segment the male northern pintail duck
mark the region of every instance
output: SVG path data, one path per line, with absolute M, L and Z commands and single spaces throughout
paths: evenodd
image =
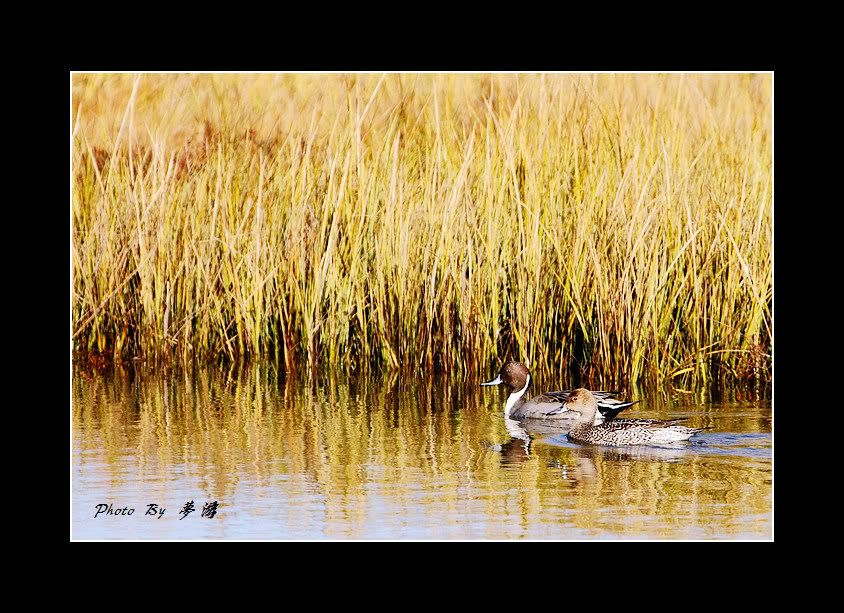
M 522 363 L 511 361 L 503 365 L 496 379 L 480 384 L 484 386 L 489 386 L 503 384 L 509 387 L 511 392 L 505 406 L 505 418 L 515 419 L 532 418 L 564 420 L 573 420 L 575 415 L 563 411 L 564 404 L 571 394 L 571 390 L 547 392 L 531 398 L 525 395 L 530 382 L 529 370 Z M 624 402 L 613 398 L 618 392 L 597 391 L 593 393 L 597 400 L 597 411 L 594 417 L 595 424 L 614 418 L 618 413 L 637 402 Z
M 657 445 L 684 441 L 706 428 L 690 428 L 676 424 L 684 419 L 661 420 L 643 419 L 614 419 L 596 425 L 595 418 L 599 410 L 599 401 L 593 393 L 582 387 L 571 392 L 561 410 L 562 413 L 574 412 L 576 417 L 574 426 L 567 435 L 572 442 L 617 446 L 656 444 Z

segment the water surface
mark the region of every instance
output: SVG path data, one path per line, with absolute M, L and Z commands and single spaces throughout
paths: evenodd
M 623 448 L 587 447 L 567 442 L 564 430 L 541 424 L 506 423 L 503 416 L 504 392 L 454 380 L 406 381 L 397 377 L 297 379 L 276 377 L 271 369 L 254 366 L 236 371 L 152 372 L 74 373 L 72 443 L 72 538 L 81 539 L 772 539 L 771 405 L 761 400 L 699 405 L 686 398 L 646 399 L 623 415 L 660 418 L 687 417 L 689 426 L 713 428 L 685 444 L 664 448 Z M 96 513 L 98 504 L 135 510 L 132 516 Z M 201 517 L 204 505 L 217 501 L 215 517 Z M 144 515 L 151 503 L 166 509 L 161 517 Z M 180 510 L 191 500 L 196 510 L 181 519 Z

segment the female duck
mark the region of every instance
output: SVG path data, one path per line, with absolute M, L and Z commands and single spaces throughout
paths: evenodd
M 596 414 L 599 408 L 596 396 L 587 389 L 579 388 L 570 393 L 567 400 L 561 410 L 562 413 L 573 412 L 577 414 L 574 427 L 568 432 L 568 438 L 573 442 L 614 446 L 620 446 L 654 444 L 664 444 L 687 440 L 695 434 L 709 428 L 689 428 L 675 424 L 679 419 L 663 421 L 657 420 L 635 419 L 627 420 L 623 419 L 607 421 L 598 425 L 594 423 Z
M 564 412 L 563 407 L 572 390 L 544 393 L 532 398 L 525 395 L 530 382 L 529 370 L 521 363 L 511 361 L 504 364 L 496 379 L 480 384 L 484 386 L 503 384 L 509 387 L 511 391 L 505 406 L 505 418 L 516 419 L 533 418 L 563 420 L 572 420 L 576 414 Z M 625 402 L 612 398 L 617 392 L 596 391 L 592 393 L 596 399 L 597 407 L 594 417 L 596 423 L 600 423 L 605 419 L 611 419 L 624 409 L 639 401 Z

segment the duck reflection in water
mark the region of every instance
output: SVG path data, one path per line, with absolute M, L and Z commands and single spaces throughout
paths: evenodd
M 539 437 L 544 440 L 548 434 L 565 434 L 566 428 L 561 429 L 558 424 L 551 424 L 529 421 L 521 421 L 505 418 L 504 423 L 511 439 L 505 443 L 491 444 L 490 448 L 502 454 L 502 463 L 509 463 L 522 462 L 530 458 L 533 449 L 532 445 L 535 437 Z
M 501 453 L 501 459 L 502 463 L 513 463 L 522 462 L 529 458 L 531 452 L 532 438 L 519 422 L 505 417 L 505 427 L 512 438 L 507 442 L 499 444 L 489 444 L 489 448 L 493 450 Z

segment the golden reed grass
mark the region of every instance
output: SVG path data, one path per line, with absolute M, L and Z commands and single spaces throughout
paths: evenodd
M 772 135 L 770 75 L 590 75 L 274 74 L 135 75 L 75 74 L 72 86 L 73 342 L 78 355 L 105 355 L 121 359 L 271 359 L 290 369 L 302 364 L 340 368 L 437 369 L 485 376 L 505 356 L 590 384 L 679 381 L 697 385 L 769 376 L 772 335 Z

